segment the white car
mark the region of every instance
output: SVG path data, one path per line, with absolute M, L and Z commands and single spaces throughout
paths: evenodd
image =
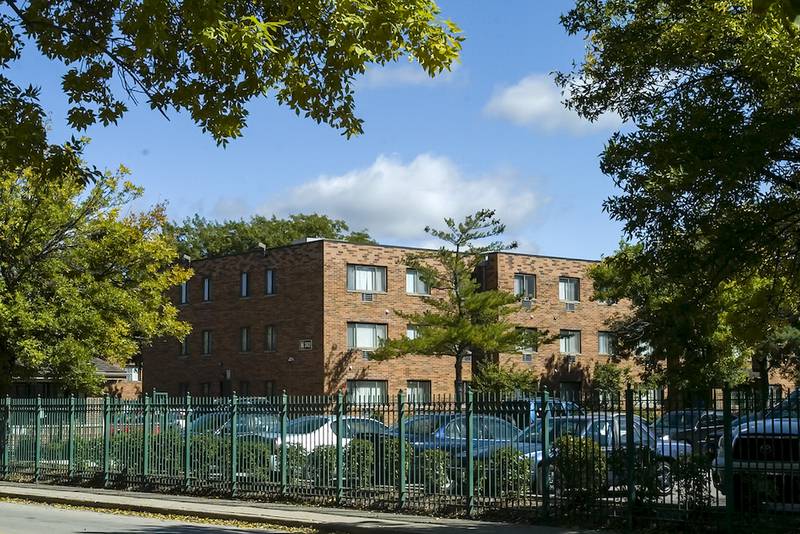
M 337 415 L 312 415 L 310 416 L 303 416 L 289 421 L 286 430 L 286 445 L 300 445 L 306 452 L 311 452 L 319 446 L 336 446 L 337 440 Z M 342 421 L 343 427 L 342 444 L 345 448 L 353 438 L 362 437 L 367 439 L 373 435 L 385 435 L 389 429 L 381 422 L 371 418 L 356 416 L 343 416 Z M 276 448 L 281 446 L 281 440 L 280 435 L 276 440 Z

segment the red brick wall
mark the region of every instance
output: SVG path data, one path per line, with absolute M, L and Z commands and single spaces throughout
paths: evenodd
M 178 340 L 162 340 L 144 352 L 144 391 L 158 390 L 178 394 L 181 383 L 188 383 L 192 394 L 201 394 L 201 383 L 211 383 L 211 395 L 221 394 L 221 381 L 227 390 L 242 391 L 241 381 L 249 382 L 250 395 L 264 395 L 266 381 L 274 381 L 275 392 L 285 388 L 290 395 L 319 393 L 323 386 L 322 321 L 322 260 L 323 242 L 319 241 L 251 253 L 192 262 L 194 275 L 189 282 L 189 303 L 180 306 L 180 318 L 192 324 L 193 330 L 189 338 L 189 356 L 180 356 Z M 265 327 L 274 324 L 277 335 L 277 351 L 265 352 Z M 265 295 L 265 271 L 268 267 L 275 269 L 277 294 Z M 240 327 L 250 326 L 251 352 L 240 352 Z M 211 355 L 202 355 L 202 331 L 207 329 L 213 331 L 213 346 Z M 212 278 L 212 301 L 202 302 L 202 279 L 205 275 Z M 240 276 L 243 271 L 249 272 L 250 297 L 240 298 Z M 311 351 L 299 351 L 300 339 L 312 339 Z M 173 296 L 177 303 L 179 290 L 175 288 Z M 226 370 L 230 370 L 230 380 L 226 381 Z

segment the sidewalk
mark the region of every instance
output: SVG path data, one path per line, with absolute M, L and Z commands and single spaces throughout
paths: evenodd
M 333 508 L 312 507 L 279 503 L 265 503 L 136 492 L 0 482 L 0 497 L 11 497 L 46 503 L 55 503 L 166 514 L 176 514 L 199 517 L 267 523 L 295 527 L 314 527 L 320 530 L 332 532 L 363 533 L 378 530 L 389 533 L 410 534 L 421 533 L 450 534 L 466 532 L 473 534 L 568 534 L 588 531 L 563 528 L 438 518 Z

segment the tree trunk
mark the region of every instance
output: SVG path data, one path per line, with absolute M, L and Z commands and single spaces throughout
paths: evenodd
M 463 400 L 462 398 L 463 382 L 463 354 L 457 354 L 455 361 L 455 400 L 457 405 L 460 406 Z

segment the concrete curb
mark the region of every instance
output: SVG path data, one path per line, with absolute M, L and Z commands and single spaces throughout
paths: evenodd
M 553 527 L 438 518 L 353 510 L 314 508 L 281 504 L 252 503 L 245 501 L 235 501 L 122 491 L 36 485 L 0 483 L 0 497 L 16 498 L 40 503 L 72 505 L 105 509 L 193 517 L 267 524 L 279 526 L 314 528 L 324 532 L 331 532 L 359 534 L 378 531 L 406 534 L 426 533 L 449 534 L 464 532 L 476 534 L 566 534 L 579 532 L 578 530 Z

